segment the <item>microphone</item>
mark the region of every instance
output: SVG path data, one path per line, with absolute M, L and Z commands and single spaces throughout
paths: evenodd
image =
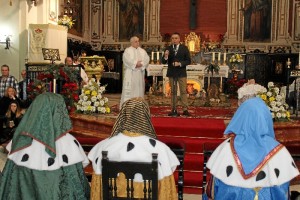
M 176 44 L 173 44 L 173 47 L 174 55 L 178 54 L 177 53 L 177 49 L 178 51 L 177 46 Z

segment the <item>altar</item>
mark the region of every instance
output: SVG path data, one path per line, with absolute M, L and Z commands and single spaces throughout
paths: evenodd
M 198 94 L 203 88 L 204 90 L 204 81 L 205 77 L 208 77 L 208 81 L 210 81 L 211 73 L 207 73 L 206 69 L 206 65 L 198 64 L 194 64 L 196 65 L 189 65 L 186 67 L 187 73 L 187 89 L 188 93 L 195 92 L 196 90 Z M 169 83 L 169 78 L 166 76 L 167 72 L 167 65 L 163 65 L 159 64 L 155 65 L 154 64 L 150 64 L 147 69 L 147 76 L 153 76 L 153 83 L 157 85 L 157 77 L 161 76 L 162 78 L 163 76 L 163 94 L 167 96 L 170 96 L 171 91 Z M 213 73 L 213 77 L 219 77 L 220 79 L 220 83 L 221 91 L 223 86 L 222 81 L 223 83 L 223 78 L 228 78 L 229 71 L 229 67 L 226 65 L 221 65 L 218 73 Z

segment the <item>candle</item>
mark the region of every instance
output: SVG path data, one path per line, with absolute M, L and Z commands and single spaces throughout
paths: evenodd
M 159 52 L 157 50 L 157 60 L 161 59 L 159 57 Z
M 212 61 L 215 61 L 215 52 L 212 52 Z
M 56 93 L 56 79 L 53 79 L 53 93 Z
M 154 52 L 152 50 L 151 54 L 152 52 L 151 56 L 151 60 L 154 60 Z
M 224 61 L 226 61 L 226 51 L 224 54 Z
M 221 59 L 221 53 L 219 51 L 218 56 L 218 61 L 222 60 Z

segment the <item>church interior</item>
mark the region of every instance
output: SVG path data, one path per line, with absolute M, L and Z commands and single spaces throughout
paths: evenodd
M 42 72 L 45 79 L 47 74 L 52 73 L 53 80 L 38 83 L 48 91 L 64 94 L 63 82 L 55 79 L 55 67 L 66 64 L 64 59 L 70 56 L 73 60 L 73 69 L 78 73 L 75 61 L 80 59 L 79 63 L 83 65 L 89 80 L 93 77 L 98 84 L 106 87 L 104 95 L 108 100 L 103 109 L 96 114 L 92 112 L 78 112 L 78 99 L 71 98 L 67 103 L 73 126 L 72 133 L 84 148 L 89 149 L 110 135 L 119 112 L 119 103 L 122 91 L 124 74 L 123 54 L 126 48 L 130 47 L 130 37 L 135 36 L 139 37 L 141 47 L 146 51 L 150 59 L 145 74 L 145 99 L 150 106 L 151 120 L 155 128 L 158 139 L 171 147 L 174 145 L 184 152 L 184 158 L 178 159 L 182 162 L 175 172 L 175 179 L 179 196 L 178 199 L 192 200 L 200 198 L 206 181 L 206 168 L 207 154 L 224 140 L 224 131 L 238 107 L 238 95 L 237 90 L 250 80 L 268 89 L 275 87 L 283 94 L 289 115 L 275 115 L 274 122 L 275 137 L 281 143 L 285 145 L 292 155 L 299 169 L 300 166 L 300 107 L 300 0 L 214 0 L 71 0 L 1 0 L 0 5 L 0 56 L 1 66 L 5 64 L 9 65 L 9 71 L 18 81 L 22 80 L 21 72 L 26 69 L 28 81 L 27 92 L 35 95 L 35 81 Z M 171 88 L 167 74 L 168 66 L 160 61 L 171 42 L 172 33 L 180 34 L 180 42 L 188 48 L 192 62 L 187 67 L 187 91 L 189 107 L 191 116 L 168 117 L 168 113 L 171 109 Z M 291 190 L 300 193 L 300 175 L 291 181 Z M 1 171 L 5 163 L 6 156 L 0 154 Z M 90 164 L 85 171 L 87 176 L 91 176 L 93 170 Z M 71 79 L 70 70 L 63 71 Z M 79 89 L 84 87 L 79 84 Z

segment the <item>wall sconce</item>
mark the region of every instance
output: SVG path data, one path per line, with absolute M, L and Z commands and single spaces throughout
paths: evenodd
M 11 35 L 5 36 L 5 34 L 3 38 L 6 38 L 2 40 L 4 41 L 0 41 L 1 44 L 5 44 L 5 49 L 9 49 L 11 44 L 11 38 L 10 40 Z
M 37 5 L 37 1 L 35 0 L 31 0 L 31 1 L 34 5 L 35 7 Z
M 76 1 L 67 0 L 67 2 L 63 5 L 64 9 L 64 15 L 73 16 L 74 14 L 74 13 L 78 12 L 79 6 L 74 2 Z
M 9 49 L 10 45 L 10 37 L 8 35 L 6 38 L 5 44 L 6 42 L 6 46 L 5 49 Z

